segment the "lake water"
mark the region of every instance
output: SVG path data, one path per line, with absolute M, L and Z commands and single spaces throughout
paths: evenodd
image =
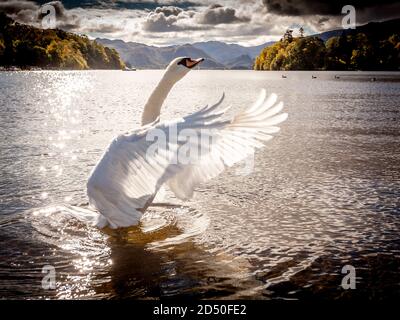
M 398 73 L 371 73 L 287 72 L 285 80 L 280 72 L 230 71 L 201 71 L 195 70 L 176 85 L 162 110 L 162 118 L 168 119 L 186 114 L 219 99 L 223 91 L 226 95 L 225 104 L 237 111 L 253 102 L 262 87 L 277 93 L 289 115 L 280 132 L 264 149 L 256 153 L 254 171 L 248 176 L 237 175 L 237 166 L 201 187 L 191 201 L 180 202 L 167 192 L 165 200 L 169 205 L 150 207 L 140 226 L 118 231 L 101 231 L 76 218 L 87 211 L 86 179 L 113 136 L 138 126 L 142 107 L 163 71 L 0 72 L 0 298 L 149 298 L 166 297 L 287 299 L 342 298 L 400 298 L 400 77 Z M 344 290 L 341 285 L 344 265 L 354 266 L 357 279 L 355 290 Z M 42 288 L 43 268 L 46 264 L 55 267 L 56 289 Z

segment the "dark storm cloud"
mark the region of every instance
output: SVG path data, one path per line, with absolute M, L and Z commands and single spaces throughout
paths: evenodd
M 162 13 L 167 17 L 172 15 L 175 16 L 179 15 L 179 14 L 184 10 L 178 7 L 170 6 L 165 6 L 163 7 L 157 7 L 154 12 L 157 13 Z
M 46 2 L 46 4 L 54 7 L 57 19 L 64 19 L 67 17 L 66 12 L 66 10 L 62 2 L 60 1 L 49 1 L 51 2 Z M 45 13 L 46 14 L 39 13 L 40 18 L 45 15 L 47 14 Z
M 191 7 L 200 6 L 201 4 L 201 0 L 197 1 L 189 1 L 181 0 L 183 1 L 175 0 L 144 0 L 140 1 L 128 0 L 119 1 L 102 1 L 104 6 L 106 2 L 113 2 L 114 7 L 123 9 L 142 10 L 149 9 L 154 11 L 157 7 L 164 6 L 170 6 L 179 7 L 183 9 L 187 9 Z
M 62 3 L 65 8 L 68 9 L 80 7 L 82 8 L 91 7 L 101 7 L 103 2 L 107 2 L 112 3 L 112 1 L 108 1 L 88 0 L 79 0 L 81 1 L 73 0 L 62 0 Z M 48 0 L 35 0 L 36 3 L 41 6 L 49 2 Z
M 325 23 L 325 22 L 329 21 L 329 18 L 327 17 L 323 17 L 319 19 L 318 18 L 318 23 L 321 24 Z
M 34 10 L 38 8 L 38 7 L 35 3 L 30 1 L 12 0 L 11 1 L 7 0 L 0 0 L 0 12 L 4 12 L 7 14 L 15 14 L 23 10 Z
M 12 18 L 20 22 L 27 23 L 35 23 L 38 17 L 37 15 L 39 6 L 36 3 L 29 1 L 14 0 L 8 1 L 0 0 L 0 11 L 5 13 Z
M 235 8 L 225 7 L 219 4 L 215 4 L 210 6 L 206 9 L 197 15 L 197 19 L 198 23 L 203 24 L 215 25 L 220 24 L 225 24 L 241 22 L 247 21 L 251 20 L 247 17 L 239 17 L 236 12 Z
M 383 0 L 379 1 L 365 0 L 339 0 L 335 1 L 329 0 L 319 0 L 315 1 L 309 0 L 262 0 L 268 11 L 279 15 L 298 16 L 315 14 L 326 15 L 342 15 L 341 10 L 344 5 L 353 5 L 358 10 L 364 10 L 368 8 L 378 7 L 387 7 L 388 16 L 393 14 L 391 5 L 398 3 L 398 0 Z M 372 11 L 370 15 L 374 15 Z
M 75 30 L 81 27 L 81 18 L 76 15 L 69 13 L 66 9 L 61 1 L 50 1 L 45 4 L 50 5 L 54 7 L 56 16 L 57 26 L 59 28 L 66 30 Z M 41 20 L 47 13 L 43 14 L 40 9 L 39 14 L 39 19 Z
M 182 0 L 129 0 L 64 0 L 62 1 L 66 9 L 79 8 L 104 8 L 102 9 L 111 8 L 119 9 L 142 10 L 153 10 L 163 5 L 180 6 L 178 7 L 185 8 L 191 7 L 199 5 L 196 1 Z M 38 3 L 43 4 L 47 2 L 46 0 L 39 0 Z
M 24 23 L 36 25 L 40 25 L 42 18 L 48 14 L 48 12 L 42 13 L 41 10 L 42 6 L 37 3 L 32 1 L 18 0 L 14 0 L 8 1 L 0 0 L 0 12 L 5 12 L 9 16 L 19 22 Z M 68 13 L 61 1 L 47 1 L 43 3 L 50 5 L 54 7 L 56 16 L 57 27 L 67 30 L 74 30 L 80 26 L 80 18 L 73 14 Z

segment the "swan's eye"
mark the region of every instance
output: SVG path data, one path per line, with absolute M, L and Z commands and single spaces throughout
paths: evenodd
M 191 58 L 184 58 L 182 59 L 176 64 L 181 65 L 182 65 L 186 67 L 188 67 L 187 60 Z
M 187 57 L 185 58 L 184 58 L 178 62 L 178 65 L 182 65 L 190 69 L 191 69 L 199 63 L 203 61 L 204 59 L 205 58 L 201 58 L 193 60 L 193 59 Z

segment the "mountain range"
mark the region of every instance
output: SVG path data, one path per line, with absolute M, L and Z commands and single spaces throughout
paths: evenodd
M 156 69 L 163 68 L 174 58 L 180 56 L 189 56 L 193 58 L 203 57 L 205 60 L 200 67 L 204 69 L 252 69 L 255 58 L 259 55 L 263 48 L 267 47 L 275 43 L 274 41 L 264 43 L 260 45 L 247 47 L 236 44 L 229 44 L 224 42 L 216 41 L 196 42 L 191 44 L 173 45 L 163 47 L 151 46 L 145 44 L 133 42 L 125 42 L 121 40 L 117 40 L 101 39 L 99 38 L 95 40 L 103 45 L 116 49 L 123 61 L 129 65 L 141 69 Z M 383 36 L 390 35 L 399 29 L 400 25 L 400 19 L 395 19 L 382 22 L 372 22 L 358 27 L 354 30 L 350 29 L 338 29 L 312 35 L 326 41 L 330 38 L 336 36 L 352 34 L 362 32 L 366 34 L 372 39 Z
M 99 38 L 95 40 L 102 45 L 116 49 L 124 62 L 136 68 L 143 69 L 156 69 L 163 68 L 174 58 L 180 56 L 189 56 L 192 58 L 198 58 L 202 57 L 206 60 L 202 63 L 201 68 L 206 69 L 251 69 L 255 58 L 261 51 L 265 47 L 275 42 L 268 42 L 261 45 L 249 47 L 217 41 L 197 42 L 192 44 L 174 45 L 162 47 L 152 46 L 134 42 L 125 42 L 121 40 L 117 40 L 101 39 Z

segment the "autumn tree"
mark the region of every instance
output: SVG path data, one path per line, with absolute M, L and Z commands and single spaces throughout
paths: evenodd
M 303 27 L 300 27 L 299 30 L 299 36 L 300 38 L 304 38 L 304 31 Z
M 15 22 L 3 13 L 0 13 L 0 65 L 7 66 L 13 65 L 23 67 L 38 66 L 44 68 L 77 69 L 88 69 L 92 68 L 105 69 L 122 69 L 124 64 L 115 50 L 103 46 L 95 41 L 90 40 L 85 36 L 80 36 L 57 29 L 55 30 L 48 29 L 44 30 Z
M 293 40 L 293 30 L 291 29 L 287 29 L 283 36 L 283 42 L 291 43 Z

